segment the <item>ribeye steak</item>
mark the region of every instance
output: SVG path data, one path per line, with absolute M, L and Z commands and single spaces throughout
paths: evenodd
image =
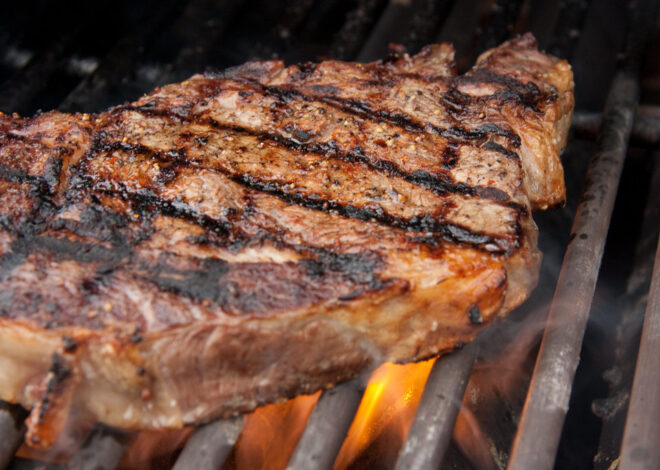
M 564 185 L 559 155 L 565 143 L 573 105 L 572 73 L 567 63 L 538 52 L 534 38 L 527 34 L 483 54 L 467 74 L 456 76 L 451 45 L 430 45 L 413 57 L 405 55 L 365 65 L 334 61 L 285 67 L 281 61 L 255 62 L 160 88 L 134 102 L 91 115 L 48 112 L 29 118 L 0 115 L 0 398 L 31 408 L 28 439 L 35 445 L 50 445 L 71 415 L 131 429 L 174 428 L 252 409 L 256 406 L 332 386 L 381 361 L 411 362 L 449 351 L 472 338 L 488 323 L 524 301 L 536 283 L 540 259 L 531 210 L 563 203 Z

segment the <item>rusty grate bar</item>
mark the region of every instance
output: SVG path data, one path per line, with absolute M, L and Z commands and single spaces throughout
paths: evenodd
M 581 345 L 595 287 L 619 180 L 627 150 L 627 144 L 639 98 L 639 69 L 644 47 L 652 27 L 651 22 L 654 17 L 655 2 L 648 1 L 632 4 L 629 24 L 631 28 L 628 38 L 629 63 L 615 75 L 605 108 L 603 123 L 597 146 L 588 170 L 584 193 L 578 207 L 572 232 L 572 241 L 567 248 L 529 391 L 508 468 L 512 470 L 549 469 L 553 466 L 568 405 L 573 380 L 579 359 Z
M 460 409 L 464 392 L 477 355 L 478 347 L 477 342 L 472 342 L 459 351 L 444 357 L 436 362 L 432 369 L 410 430 L 405 443 L 399 455 L 395 470 L 419 470 L 435 468 L 439 468 L 453 431 L 456 418 Z
M 621 452 L 621 470 L 640 470 L 656 468 L 660 461 L 660 397 L 660 370 L 658 366 L 658 351 L 660 351 L 660 243 L 656 253 L 651 286 L 645 316 L 630 402 Z
M 174 465 L 173 470 L 215 470 L 221 467 L 235 444 L 243 428 L 244 422 L 244 416 L 214 421 L 198 428 L 188 441 L 181 454 Z
M 359 406 L 364 392 L 364 384 L 367 378 L 357 378 L 324 392 L 315 407 L 308 421 L 286 470 L 331 469 Z

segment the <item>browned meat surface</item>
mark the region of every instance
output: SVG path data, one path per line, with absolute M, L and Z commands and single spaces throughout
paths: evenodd
M 561 203 L 565 195 L 560 157 L 572 109 L 572 75 L 568 64 L 538 52 L 529 34 L 485 53 L 467 75 L 455 76 L 451 45 L 430 46 L 415 56 L 364 65 L 331 61 L 285 68 L 280 61 L 254 62 L 213 75 L 197 75 L 184 82 L 163 87 L 131 103 L 94 115 L 72 115 L 50 112 L 26 119 L 0 115 L 0 398 L 30 407 L 29 438 L 34 445 L 50 445 L 68 419 L 100 421 L 125 428 L 165 428 L 197 423 L 330 386 L 380 361 L 415 361 L 450 350 L 471 339 L 489 322 L 521 303 L 535 286 L 540 259 L 531 209 Z

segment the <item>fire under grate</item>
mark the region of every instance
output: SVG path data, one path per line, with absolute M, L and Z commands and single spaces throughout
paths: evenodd
M 657 95 L 638 111 L 643 85 L 641 70 L 656 23 L 656 1 L 585 1 L 389 0 L 264 2 L 247 6 L 236 0 L 220 2 L 201 0 L 152 2 L 115 8 L 109 1 L 79 7 L 75 21 L 45 1 L 35 1 L 34 10 L 19 6 L 5 16 L 0 34 L 0 110 L 32 114 L 36 105 L 68 111 L 96 111 L 138 96 L 158 85 L 179 80 L 210 65 L 221 68 L 253 58 L 281 57 L 289 63 L 325 57 L 369 61 L 385 56 L 391 43 L 401 44 L 413 53 L 425 43 L 448 40 L 456 45 L 459 68 L 467 68 L 480 52 L 518 33 L 532 30 L 546 50 L 573 62 L 576 74 L 578 106 L 573 126 L 574 138 L 596 139 L 580 199 L 574 201 L 575 216 L 563 259 L 543 336 L 513 445 L 505 460 L 492 468 L 545 469 L 555 468 L 578 364 L 599 274 L 629 141 L 657 159 L 660 155 L 651 149 L 660 142 L 660 114 Z M 660 461 L 660 366 L 657 355 L 660 345 L 660 250 L 651 268 L 632 267 L 644 288 L 632 303 L 642 304 L 648 294 L 635 375 L 623 392 L 623 406 L 604 412 L 601 439 L 592 455 L 595 468 L 650 469 Z M 385 468 L 408 469 L 471 468 L 454 464 L 443 464 L 470 375 L 479 355 L 479 340 L 434 362 L 413 422 L 397 457 Z M 357 378 L 321 394 L 288 461 L 287 469 L 332 469 L 362 399 L 367 378 Z M 239 417 L 202 425 L 192 435 L 171 468 L 178 470 L 221 469 L 242 432 L 245 418 Z M 130 438 L 124 432 L 97 426 L 65 467 L 75 469 L 112 469 L 118 466 Z M 44 463 L 13 457 L 23 438 L 25 409 L 4 403 L 0 408 L 0 468 L 44 468 Z M 653 224 L 660 201 L 660 170 L 657 164 L 651 179 L 642 233 L 651 240 L 652 253 L 657 244 L 658 224 Z M 40 49 L 22 26 L 29 23 L 45 37 L 51 34 L 54 39 Z M 587 64 L 585 50 L 599 43 L 594 53 L 621 59 Z M 63 21 L 67 32 L 58 35 L 53 17 Z M 607 95 L 602 114 L 593 110 Z M 598 16 L 619 14 L 619 22 Z M 615 383 L 608 399 L 621 392 Z M 109 12 L 106 20 L 98 24 L 98 15 Z M 104 37 L 81 45 L 89 36 Z M 616 24 L 607 37 L 602 29 Z

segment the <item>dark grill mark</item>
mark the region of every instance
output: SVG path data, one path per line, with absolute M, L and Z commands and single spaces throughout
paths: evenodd
M 420 123 L 405 114 L 384 109 L 375 109 L 366 101 L 354 98 L 342 98 L 330 95 L 308 95 L 298 90 L 279 86 L 264 85 L 255 81 L 247 81 L 246 83 L 259 88 L 267 95 L 275 98 L 284 103 L 300 100 L 311 102 L 318 101 L 329 105 L 344 112 L 355 115 L 364 119 L 376 122 L 386 122 L 412 133 L 432 132 L 456 143 L 482 143 L 490 133 L 494 133 L 509 138 L 514 146 L 520 146 L 520 137 L 493 124 L 481 126 L 472 130 L 468 130 L 462 127 L 441 128 L 428 123 Z
M 300 81 L 304 80 L 312 75 L 315 71 L 319 64 L 312 62 L 304 62 L 306 63 L 301 63 L 297 65 L 297 72 L 291 78 L 296 81 Z
M 144 217 L 153 217 L 155 211 L 161 214 L 189 221 L 213 233 L 222 237 L 228 236 L 234 227 L 230 222 L 219 220 L 197 212 L 184 203 L 173 203 L 147 191 L 142 191 L 138 193 L 131 191 L 123 187 L 119 190 L 110 189 L 97 186 L 95 189 L 107 194 L 120 196 L 122 199 L 129 200 L 133 203 L 133 209 Z
M 381 280 L 378 275 L 383 266 L 381 257 L 373 253 L 342 254 L 324 250 L 312 250 L 316 257 L 281 264 L 263 263 L 228 263 L 222 260 L 208 258 L 200 261 L 199 269 L 188 270 L 178 269 L 176 255 L 163 254 L 155 265 L 144 265 L 140 267 L 141 277 L 163 289 L 204 303 L 213 302 L 229 313 L 251 313 L 255 314 L 270 313 L 273 309 L 284 308 L 314 302 L 328 295 L 330 290 L 337 293 L 358 291 L 362 293 L 387 288 L 394 280 Z M 264 273 L 266 277 L 258 284 L 254 283 L 254 272 Z
M 24 142 L 27 141 L 26 137 L 22 135 L 16 134 L 9 132 L 0 135 L 0 139 L 4 139 L 10 141 Z
M 96 220 L 97 225 L 93 228 L 89 226 L 88 214 L 93 208 L 89 208 L 81 214 L 81 222 L 62 221 L 58 223 L 50 222 L 41 226 L 42 231 L 49 227 L 55 230 L 67 230 L 77 235 L 90 236 L 95 238 L 95 242 L 84 242 L 68 239 L 65 232 L 58 236 L 40 234 L 39 231 L 31 230 L 35 224 L 27 225 L 19 228 L 19 233 L 10 245 L 10 252 L 0 258 L 0 281 L 11 275 L 12 271 L 32 253 L 36 251 L 46 252 L 50 254 L 54 260 L 71 260 L 81 263 L 100 263 L 98 270 L 99 279 L 130 260 L 132 255 L 132 246 L 134 242 L 119 234 L 116 227 L 111 227 L 106 225 L 112 216 L 107 216 Z M 96 280 L 89 280 L 82 286 L 94 290 Z M 53 304 L 46 310 L 57 311 L 57 306 Z M 137 230 L 134 235 L 139 235 Z
M 52 356 L 52 361 L 50 371 L 51 376 L 48 382 L 46 390 L 40 402 L 39 417 L 39 421 L 43 422 L 47 415 L 48 409 L 50 408 L 51 400 L 56 397 L 58 391 L 65 381 L 72 373 L 70 367 L 66 365 L 59 353 L 54 353 Z M 38 442 L 38 437 L 36 441 Z
M 178 294 L 182 294 L 197 300 L 209 299 L 222 304 L 223 296 L 227 295 L 226 290 L 220 288 L 220 279 L 229 271 L 229 265 L 225 261 L 210 258 L 202 260 L 202 269 L 195 271 L 184 271 L 176 269 L 164 261 L 160 261 L 156 265 L 144 266 L 145 272 L 149 273 L 146 278 L 163 289 Z
M 468 316 L 471 323 L 475 324 L 479 324 L 483 323 L 483 319 L 482 316 L 481 311 L 478 305 L 473 305 L 468 311 Z
M 488 98 L 491 100 L 496 100 L 500 102 L 513 102 L 539 113 L 539 107 L 542 101 L 546 101 L 550 102 L 556 99 L 556 93 L 549 95 L 542 93 L 536 84 L 532 82 L 523 83 L 510 76 L 498 74 L 483 68 L 479 68 L 474 70 L 467 74 L 457 77 L 456 80 L 462 83 L 496 83 L 504 88 Z
M 315 276 L 321 276 L 328 272 L 338 272 L 355 283 L 360 284 L 368 284 L 373 288 L 377 288 L 381 286 L 381 280 L 374 274 L 384 268 L 384 263 L 380 256 L 373 252 L 349 253 L 339 253 L 325 249 L 314 249 L 315 258 L 301 260 L 301 263 L 305 264 L 309 274 Z
M 482 198 L 497 201 L 503 201 L 501 202 L 509 201 L 509 195 L 495 187 L 486 186 L 484 187 L 477 187 L 477 195 Z
M 458 151 L 458 147 L 453 144 L 448 144 L 442 157 L 442 167 L 447 170 L 449 170 L 455 167 L 457 163 L 459 158 Z
M 322 211 L 326 213 L 334 212 L 345 217 L 365 221 L 376 221 L 389 226 L 407 231 L 428 232 L 438 233 L 445 241 L 474 245 L 498 245 L 501 251 L 506 251 L 508 247 L 502 246 L 502 240 L 455 225 L 440 221 L 429 214 L 420 217 L 416 216 L 407 219 L 386 213 L 380 206 L 358 208 L 350 205 L 343 205 L 335 202 L 307 196 L 285 192 L 282 185 L 272 182 L 265 182 L 246 174 L 235 177 L 228 175 L 232 179 L 244 185 L 248 188 L 266 192 L 279 198 L 286 202 L 297 204 L 310 209 Z
M 48 160 L 44 174 L 43 178 L 49 189 L 49 192 L 54 193 L 60 181 L 60 175 L 62 170 L 63 164 L 63 160 L 61 157 L 57 157 L 51 156 Z M 60 154 L 69 153 L 64 149 L 60 149 Z
M 446 241 L 479 246 L 485 245 L 500 246 L 499 250 L 488 251 L 509 251 L 510 243 L 489 235 L 472 231 L 464 227 L 448 223 L 428 214 L 407 219 L 389 214 L 380 205 L 370 203 L 370 207 L 358 207 L 329 200 L 317 194 L 308 194 L 292 193 L 288 183 L 265 181 L 248 174 L 236 174 L 222 169 L 196 165 L 195 168 L 222 174 L 251 190 L 268 193 L 286 202 L 327 213 L 334 212 L 346 218 L 375 222 L 408 231 L 430 232 L 439 234 Z M 154 209 L 163 214 L 185 219 L 225 237 L 232 231 L 232 223 L 217 220 L 194 211 L 185 203 L 174 204 L 159 197 L 146 189 L 138 192 L 128 190 L 118 182 L 111 183 L 122 188 L 118 191 L 103 182 L 95 184 L 95 189 L 110 194 L 118 194 L 136 204 L 136 210 L 147 213 Z M 422 171 L 417 171 L 411 175 L 403 173 L 397 175 L 393 166 L 388 165 L 383 168 L 391 174 L 401 177 L 415 184 L 429 188 L 440 194 L 447 194 L 449 187 L 453 193 L 487 198 L 496 201 L 508 201 L 508 194 L 491 187 L 472 187 L 460 183 L 451 185 Z M 184 152 L 175 150 L 162 153 L 144 146 L 113 142 L 107 143 L 100 142 L 97 147 L 139 153 L 165 163 L 171 162 L 175 165 L 188 162 Z M 366 163 L 361 148 L 357 146 L 346 159 Z M 305 145 L 292 142 L 277 136 L 290 148 L 300 150 L 304 149 Z M 328 155 L 336 155 L 335 147 L 330 145 Z M 175 175 L 175 169 L 170 165 L 169 170 Z
M 56 384 L 63 382 L 65 379 L 71 375 L 71 369 L 62 361 L 62 357 L 57 353 L 53 354 L 52 362 L 50 368 L 50 372 L 52 372 L 55 383 Z
M 63 350 L 66 352 L 74 352 L 77 348 L 78 344 L 74 338 L 69 336 L 63 336 L 62 339 L 63 346 Z
M 117 263 L 129 259 L 132 251 L 130 246 L 117 246 L 110 248 L 104 246 L 99 243 L 89 243 L 73 241 L 68 239 L 49 236 L 37 236 L 32 241 L 32 248 L 51 252 L 56 260 L 72 260 L 84 263 Z
M 488 141 L 481 147 L 487 150 L 492 150 L 500 153 L 510 159 L 519 160 L 518 154 L 514 152 L 507 149 L 501 145 L 491 140 Z
M 224 124 L 207 117 L 196 121 L 216 129 L 230 131 L 252 136 L 264 141 L 274 142 L 288 149 L 340 160 L 350 163 L 359 163 L 374 171 L 390 176 L 399 177 L 413 184 L 424 187 L 442 196 L 451 193 L 487 198 L 497 202 L 508 200 L 502 198 L 503 192 L 498 190 L 495 197 L 489 197 L 494 192 L 483 192 L 480 186 L 473 187 L 463 183 L 453 183 L 449 175 L 437 176 L 420 169 L 412 173 L 401 170 L 394 162 L 386 160 L 372 160 L 364 153 L 364 149 L 359 146 L 355 147 L 348 152 L 342 152 L 339 148 L 339 144 L 332 140 L 322 143 L 303 143 L 298 139 L 289 139 L 281 135 L 270 132 L 259 132 L 235 125 Z M 185 161 L 178 150 L 169 150 L 166 156 L 152 149 L 136 144 L 117 142 L 111 142 L 98 145 L 101 149 L 106 148 L 110 151 L 115 150 L 120 150 L 148 155 L 162 162 L 172 162 L 172 157 L 176 157 L 173 162 Z M 135 111 L 152 116 L 174 119 L 185 119 L 179 115 L 173 115 L 170 110 L 145 111 L 142 107 L 126 107 L 122 109 Z M 457 159 L 457 147 L 450 143 L 443 158 L 443 164 L 448 167 L 455 166 Z M 496 143 L 496 147 L 488 149 L 509 152 L 517 156 Z M 304 141 L 309 137 L 306 132 Z
M 317 210 L 327 213 L 335 213 L 347 218 L 379 223 L 407 231 L 430 232 L 439 234 L 445 241 L 473 245 L 478 248 L 488 245 L 489 251 L 506 252 L 511 249 L 511 242 L 499 239 L 486 234 L 471 231 L 465 228 L 439 220 L 428 214 L 420 217 L 416 216 L 409 219 L 390 215 L 377 205 L 359 208 L 324 199 L 318 195 L 306 195 L 288 192 L 288 184 L 261 180 L 248 174 L 236 175 L 217 168 L 213 168 L 197 165 L 196 168 L 222 174 L 249 189 L 270 194 L 288 203 L 296 204 L 312 210 Z M 113 182 L 112 187 L 104 182 L 94 184 L 94 189 L 107 194 L 117 195 L 134 203 L 136 211 L 150 214 L 155 210 L 164 215 L 185 219 L 226 238 L 231 234 L 233 227 L 231 223 L 218 220 L 197 212 L 181 201 L 175 204 L 159 197 L 146 189 L 138 192 L 130 191 L 118 182 Z M 158 152 L 142 146 L 136 146 L 130 148 L 145 151 L 147 155 L 162 159 L 163 155 Z M 414 178 L 422 180 L 426 174 L 414 174 Z M 496 245 L 500 249 L 492 249 Z
M 0 164 L 0 178 L 13 183 L 22 184 L 26 183 L 33 186 L 35 189 L 45 193 L 49 192 L 49 186 L 47 182 L 44 178 L 30 175 L 22 171 Z
M 540 91 L 534 82 L 523 83 L 511 76 L 499 74 L 483 68 L 474 69 L 466 74 L 449 78 L 442 76 L 433 77 L 421 75 L 417 73 L 401 73 L 396 76 L 403 78 L 409 78 L 428 83 L 454 81 L 458 83 L 481 83 L 490 84 L 494 83 L 503 87 L 505 89 L 492 95 L 480 97 L 475 97 L 455 91 L 451 91 L 448 98 L 448 104 L 457 103 L 451 97 L 455 97 L 459 94 L 464 96 L 462 100 L 465 105 L 476 102 L 488 103 L 513 101 L 538 112 L 541 101 L 551 101 L 556 99 L 556 94 L 549 95 Z

